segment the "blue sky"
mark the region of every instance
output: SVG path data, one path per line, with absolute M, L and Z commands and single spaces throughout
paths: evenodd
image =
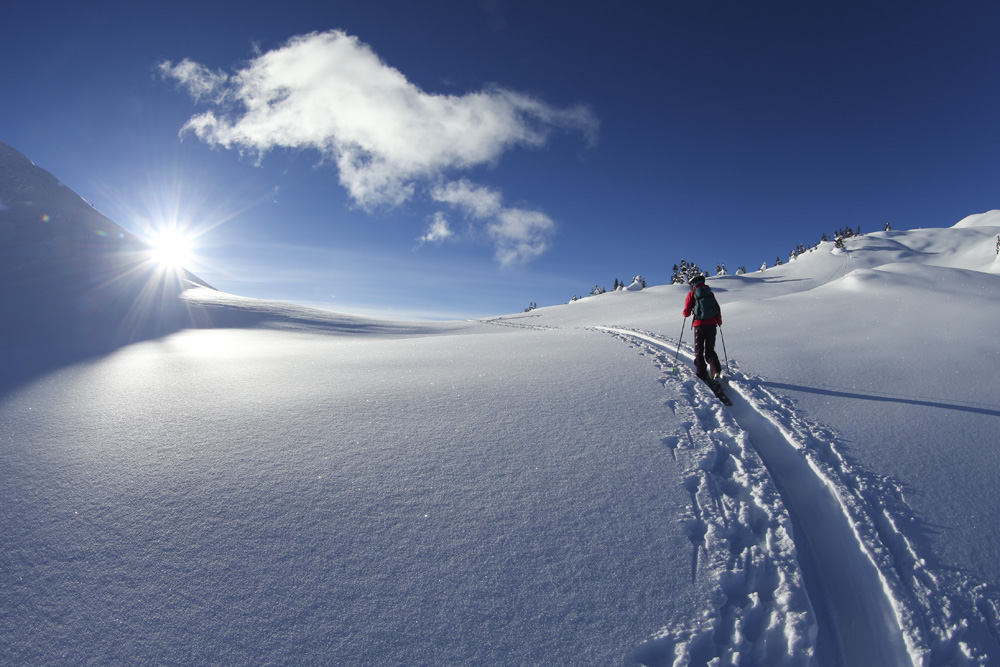
M 191 269 L 217 288 L 246 296 L 280 299 L 373 316 L 455 318 L 502 314 L 559 302 L 640 273 L 653 285 L 668 282 L 672 265 L 683 258 L 707 268 L 760 265 L 846 225 L 873 232 L 889 220 L 897 229 L 949 225 L 965 216 L 1000 207 L 998 4 L 993 2 L 520 2 L 508 1 L 368 2 L 34 3 L 3 9 L 1 139 L 50 171 L 112 219 L 136 232 L 174 222 L 198 234 Z

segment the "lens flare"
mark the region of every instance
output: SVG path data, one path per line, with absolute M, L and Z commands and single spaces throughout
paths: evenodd
M 151 259 L 162 268 L 169 269 L 180 269 L 191 260 L 192 246 L 190 238 L 176 230 L 168 230 L 155 234 L 150 238 L 151 254 Z

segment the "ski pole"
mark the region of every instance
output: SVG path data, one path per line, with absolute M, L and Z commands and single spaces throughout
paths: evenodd
M 724 351 L 725 358 L 726 362 L 726 370 L 727 374 L 730 374 L 729 362 L 724 339 L 724 335 L 722 331 L 722 327 L 720 323 L 719 327 L 719 331 Z
M 686 316 L 682 322 L 682 326 L 680 336 L 679 336 L 677 349 L 675 353 L 675 363 L 677 363 L 679 355 L 679 350 L 680 348 L 684 330 L 686 325 Z

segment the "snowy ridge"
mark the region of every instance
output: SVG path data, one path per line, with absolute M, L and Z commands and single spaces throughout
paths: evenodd
M 985 647 L 996 641 L 997 603 L 985 587 L 932 571 L 896 523 L 913 515 L 900 488 L 889 479 L 858 472 L 836 448 L 836 436 L 829 429 L 803 418 L 790 404 L 761 385 L 761 379 L 742 373 L 735 362 L 730 363 L 729 393 L 735 405 L 726 411 L 702 383 L 686 372 L 682 384 L 697 400 L 715 404 L 714 412 L 734 422 L 746 456 L 762 460 L 772 478 L 755 480 L 769 490 L 776 484 L 785 502 L 772 505 L 775 511 L 788 507 L 803 577 L 786 574 L 789 583 L 803 580 L 812 600 L 821 600 L 821 608 L 814 609 L 818 626 L 817 653 L 836 658 L 837 664 L 910 664 L 919 666 L 991 664 Z M 616 327 L 596 327 L 645 350 L 665 372 L 665 383 L 678 381 L 672 357 L 679 351 L 687 362 L 694 358 L 690 347 L 645 331 Z M 667 626 L 654 642 L 669 636 L 679 664 L 704 664 L 697 634 Z M 718 647 L 719 658 L 731 653 L 746 640 L 731 634 L 729 642 Z M 770 654 L 765 664 L 797 664 L 801 657 L 790 650 L 782 663 Z M 773 616 L 789 615 L 792 609 L 772 609 Z M 719 570 L 721 583 L 730 575 Z M 788 555 L 782 546 L 780 557 Z

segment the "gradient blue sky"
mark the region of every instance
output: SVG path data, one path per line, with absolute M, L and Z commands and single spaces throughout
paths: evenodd
M 548 306 L 640 273 L 652 284 L 665 283 L 681 257 L 705 267 L 746 265 L 751 270 L 841 227 L 937 227 L 1000 206 L 1000 51 L 1000 4 L 990 0 L 869 2 L 555 2 L 485 1 L 209 2 L 8 3 L 2 12 L 0 138 L 48 170 L 111 218 L 135 232 L 175 221 L 199 233 L 192 270 L 223 291 L 375 316 L 459 318 L 519 312 L 532 301 Z

